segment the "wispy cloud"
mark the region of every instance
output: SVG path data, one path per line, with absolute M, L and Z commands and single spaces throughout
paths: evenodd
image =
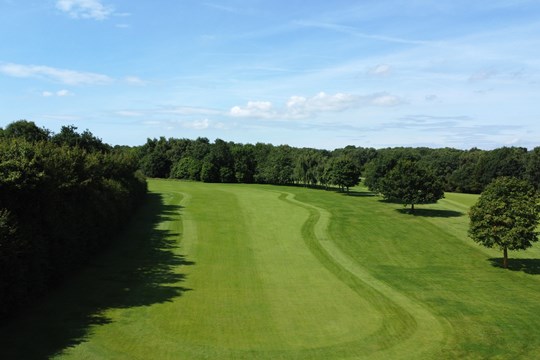
M 128 110 L 118 110 L 120 111 L 116 111 L 115 114 L 124 117 L 139 117 L 144 116 L 144 113 L 136 111 Z
M 300 26 L 308 28 L 316 28 L 334 31 L 336 32 L 345 33 L 356 37 L 379 41 L 383 42 L 404 44 L 415 45 L 423 45 L 432 44 L 432 42 L 423 40 L 401 38 L 397 37 L 388 36 L 380 34 L 365 33 L 353 27 L 334 23 L 314 21 L 297 21 L 293 24 Z
M 164 109 L 157 110 L 156 112 L 164 114 L 168 114 L 184 116 L 199 115 L 219 115 L 223 112 L 215 109 L 205 108 L 186 106 L 175 106 L 177 107 L 172 107 Z
M 24 78 L 39 78 L 63 83 L 69 85 L 89 85 L 104 84 L 112 82 L 114 80 L 106 75 L 88 72 L 81 72 L 72 70 L 55 68 L 47 66 L 37 65 L 26 65 L 9 63 L 7 64 L 0 64 L 0 73 L 13 77 Z
M 295 119 L 304 118 L 326 112 L 339 112 L 351 109 L 368 106 L 387 107 L 400 105 L 405 103 L 405 100 L 397 96 L 386 93 L 376 93 L 368 95 L 359 95 L 347 93 L 337 93 L 333 95 L 321 92 L 311 97 L 300 96 L 296 95 L 289 98 L 283 107 L 275 108 L 271 102 L 267 101 L 250 101 L 244 106 L 235 106 L 230 109 L 229 115 L 233 117 L 244 117 L 266 119 Z
M 202 119 L 190 120 L 146 120 L 141 123 L 148 126 L 163 128 L 163 129 L 172 130 L 181 128 L 183 129 L 196 130 L 218 129 L 222 130 L 227 128 L 227 126 L 220 122 L 214 122 L 206 118 Z
M 130 85 L 146 85 L 146 81 L 143 80 L 138 77 L 134 76 L 128 76 L 124 78 L 124 80 L 125 82 Z
M 73 115 L 61 115 L 57 114 L 49 115 L 51 114 L 47 114 L 45 115 L 41 115 L 40 117 L 47 119 L 62 121 L 77 121 L 81 119 L 81 117 Z
M 219 4 L 211 3 L 207 3 L 209 2 L 205 3 L 204 2 L 204 6 L 218 10 L 230 13 L 238 13 L 241 11 L 237 8 L 236 8 Z
M 469 77 L 469 82 L 477 82 L 487 80 L 491 78 L 496 75 L 497 75 L 497 72 L 493 70 L 483 70 L 477 72 L 473 74 Z
M 47 91 L 43 91 L 42 94 L 43 97 L 51 97 L 55 96 L 60 97 L 71 96 L 74 94 L 69 91 L 65 89 L 63 89 L 55 92 Z
M 210 121 L 207 119 L 203 119 L 201 120 L 196 120 L 189 122 L 181 122 L 183 123 L 181 125 L 185 128 L 197 130 L 201 130 L 208 129 L 210 125 Z
M 370 75 L 377 76 L 387 76 L 391 73 L 392 69 L 392 67 L 390 65 L 386 64 L 380 64 L 370 69 L 369 68 L 368 72 Z
M 107 5 L 103 4 L 100 0 L 56 0 L 56 8 L 63 12 L 67 14 L 71 17 L 76 19 L 80 18 L 85 19 L 104 20 L 114 13 L 114 7 Z

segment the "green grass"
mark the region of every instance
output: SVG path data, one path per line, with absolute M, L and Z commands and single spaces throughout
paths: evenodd
M 419 206 L 414 216 L 404 213 L 400 205 L 383 202 L 360 187 L 349 196 L 329 191 L 274 186 L 212 184 L 151 180 L 149 200 L 124 235 L 82 272 L 73 275 L 67 283 L 18 316 L 0 326 L 0 359 L 50 358 L 88 359 L 375 359 L 540 358 L 540 247 L 511 254 L 510 271 L 500 268 L 500 252 L 477 246 L 467 237 L 468 209 L 476 199 L 474 195 L 449 194 L 436 205 Z

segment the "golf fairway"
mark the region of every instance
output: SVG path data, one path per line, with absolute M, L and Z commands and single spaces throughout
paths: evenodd
M 402 213 L 399 205 L 385 203 L 367 193 L 356 193 L 351 196 L 326 191 L 289 187 L 193 183 L 162 180 L 150 180 L 151 204 L 142 210 L 124 236 L 104 255 L 38 306 L 3 327 L 1 336 L 33 336 L 37 349 L 28 349 L 17 339 L 4 347 L 8 355 L 78 359 L 395 359 L 487 358 L 533 358 L 540 355 L 540 282 L 535 265 L 540 253 L 538 247 L 514 256 L 529 264 L 529 271 L 509 271 L 490 264 L 487 259 L 500 257 L 499 252 L 480 248 L 466 237 L 467 209 L 473 199 L 471 195 L 451 194 L 437 205 L 423 207 L 416 216 Z M 69 332 L 65 327 L 78 329 Z

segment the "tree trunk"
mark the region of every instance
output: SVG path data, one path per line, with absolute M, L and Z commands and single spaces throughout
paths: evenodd
M 414 203 L 412 203 L 411 206 L 411 213 L 414 213 L 415 209 L 414 208 Z
M 508 247 L 504 246 L 503 251 L 503 266 L 506 270 L 508 267 L 508 257 L 507 248 Z

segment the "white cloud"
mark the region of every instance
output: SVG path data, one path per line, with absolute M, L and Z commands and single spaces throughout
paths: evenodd
M 2 73 L 9 76 L 23 78 L 40 78 L 71 85 L 81 85 L 85 84 L 89 85 L 110 83 L 113 79 L 105 75 L 96 73 L 73 71 L 75 70 L 60 69 L 46 66 L 36 65 L 25 65 L 9 63 L 7 64 L 0 64 L 0 73 Z
M 331 95 L 322 92 L 310 98 L 298 96 L 292 96 L 286 103 L 288 117 L 302 117 L 321 112 L 338 112 L 369 105 L 378 106 L 392 106 L 404 103 L 399 97 L 385 93 L 379 93 L 365 96 L 343 93 L 338 93 Z
M 117 115 L 127 117 L 139 117 L 144 115 L 143 113 L 135 111 L 125 110 L 121 110 L 116 112 Z
M 138 77 L 134 76 L 128 76 L 124 78 L 125 82 L 131 85 L 145 85 L 146 83 L 146 82 Z
M 68 14 L 71 17 L 76 19 L 81 18 L 86 19 L 103 20 L 107 19 L 110 15 L 114 13 L 114 8 L 108 5 L 104 5 L 100 0 L 57 0 L 56 4 L 56 8 L 63 12 Z
M 146 120 L 141 123 L 145 125 L 154 126 L 171 131 L 176 129 L 181 128 L 192 130 L 205 130 L 210 128 L 223 129 L 227 127 L 222 123 L 215 123 L 211 122 L 207 117 L 203 119 L 193 120 L 154 120 Z
M 307 97 L 295 95 L 290 97 L 286 102 L 283 108 L 276 110 L 273 107 L 271 102 L 265 101 L 249 101 L 246 106 L 235 106 L 230 109 L 229 115 L 235 117 L 244 117 L 270 119 L 297 119 L 315 115 L 324 112 L 340 112 L 345 110 L 367 106 L 389 107 L 399 105 L 405 103 L 403 99 L 397 96 L 386 93 L 377 93 L 369 95 L 358 95 L 346 93 L 337 93 L 333 95 L 321 92 L 311 97 Z
M 69 91 L 64 89 L 54 92 L 48 91 L 43 91 L 42 94 L 43 97 L 51 97 L 55 96 L 60 97 L 70 96 L 74 95 Z
M 373 105 L 386 107 L 389 106 L 394 106 L 402 104 L 404 101 L 398 97 L 393 95 L 386 94 L 382 94 L 380 95 L 374 96 L 370 103 Z
M 162 123 L 161 121 L 153 120 L 147 120 L 149 121 L 144 121 L 143 124 L 148 125 L 161 125 Z
M 210 124 L 209 120 L 208 119 L 205 119 L 201 120 L 197 120 L 190 122 L 183 122 L 182 125 L 185 128 L 196 130 L 203 130 L 209 128 Z
M 236 117 L 247 117 L 270 118 L 275 115 L 272 110 L 272 103 L 267 101 L 249 101 L 246 106 L 242 107 L 239 106 L 235 106 L 230 109 L 230 115 Z
M 203 108 L 184 106 L 175 107 L 157 111 L 157 112 L 167 114 L 171 114 L 183 116 L 192 115 L 221 115 L 223 112 L 213 109 L 207 108 Z
M 380 64 L 376 66 L 370 69 L 369 69 L 368 73 L 371 75 L 378 76 L 386 76 L 390 74 L 392 70 L 391 66 L 386 64 Z

